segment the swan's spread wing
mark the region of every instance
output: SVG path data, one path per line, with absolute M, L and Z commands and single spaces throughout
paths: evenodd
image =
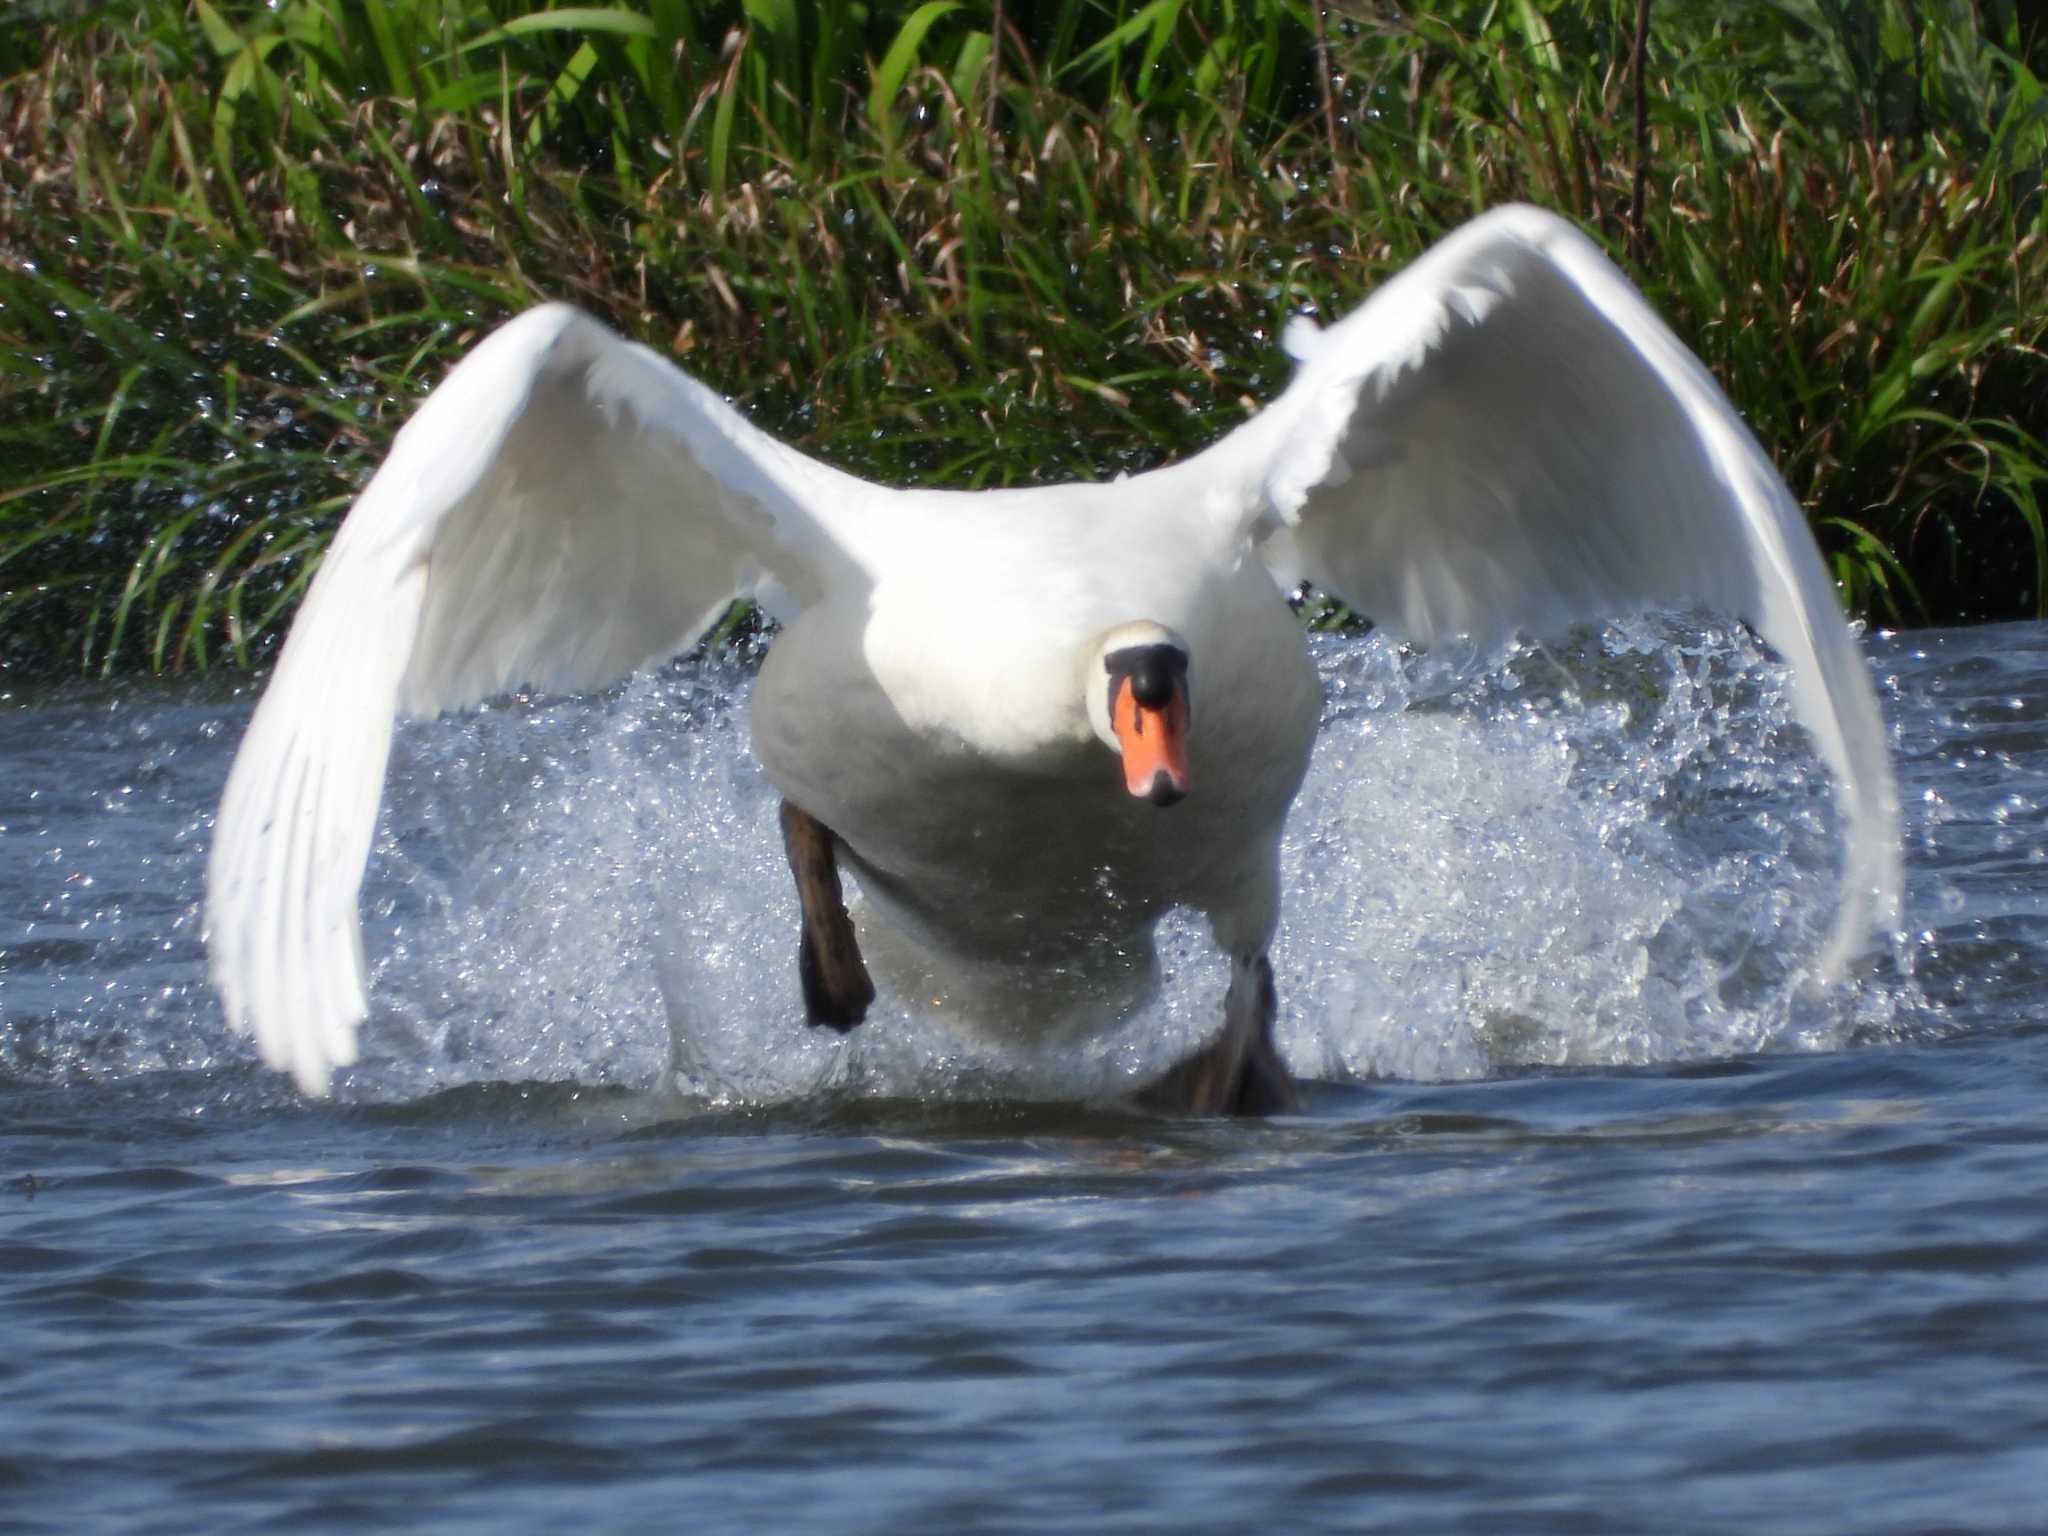
M 522 315 L 483 341 L 417 410 L 339 531 L 299 613 L 231 771 L 216 825 L 208 878 L 207 931 L 212 972 L 232 1023 L 255 1036 L 267 1062 L 291 1071 L 306 1092 L 325 1092 L 333 1066 L 351 1063 L 367 1000 L 356 903 L 375 823 L 394 716 L 464 706 L 519 684 L 567 690 L 598 686 L 694 642 L 736 596 L 770 583 L 803 604 L 849 573 L 820 511 L 856 505 L 867 488 L 765 437 L 696 381 L 574 311 L 551 305 Z
M 1846 898 L 1820 967 L 1831 978 L 1864 941 L 1870 924 L 1897 922 L 1901 876 L 1895 792 L 1875 695 L 1799 506 L 1708 373 L 1589 239 L 1553 215 L 1513 206 L 1475 220 L 1379 290 L 1363 309 L 1323 332 L 1302 321 L 1287 338 L 1302 367 L 1285 395 L 1216 451 L 1245 457 L 1223 471 L 1238 484 L 1262 554 L 1284 580 L 1311 579 L 1424 643 L 1458 632 L 1486 642 L 1647 607 L 1705 605 L 1746 619 L 1790 666 L 1795 710 L 1833 773 L 1848 846 Z

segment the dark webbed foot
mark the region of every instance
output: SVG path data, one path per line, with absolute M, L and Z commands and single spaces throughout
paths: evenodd
M 836 863 L 836 840 L 829 828 L 787 800 L 780 810 L 786 853 L 797 886 L 802 912 L 798 968 L 809 1023 L 848 1032 L 862 1021 L 876 993 L 861 956 L 855 931 L 846 910 Z
M 1272 1039 L 1278 1004 L 1270 964 L 1263 954 L 1250 964 L 1237 963 L 1226 1002 L 1224 1027 L 1215 1040 L 1175 1066 L 1157 1082 L 1136 1096 L 1141 1107 L 1166 1113 L 1261 1116 L 1300 1109 L 1301 1095 Z

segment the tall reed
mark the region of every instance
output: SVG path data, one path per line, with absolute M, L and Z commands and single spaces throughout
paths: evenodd
M 571 297 L 664 349 L 808 451 L 893 482 L 974 485 L 1109 474 L 1187 452 L 1233 426 L 1285 379 L 1275 333 L 1291 312 L 1338 313 L 1472 212 L 1516 196 L 1559 208 L 1605 239 L 1738 400 L 1808 506 L 1851 605 L 1887 620 L 2042 614 L 2048 579 L 2042 505 L 2047 428 L 2044 48 L 2008 3 L 1788 0 L 1727 6 L 1656 0 L 1640 76 L 1630 69 L 1636 5 L 1533 0 L 1430 12 L 1273 0 L 756 0 L 535 9 L 501 0 L 136 0 L 120 15 L 18 10 L 0 40 L 0 660 L 19 670 L 185 669 L 264 654 L 350 498 L 417 397 L 488 325 L 542 297 Z

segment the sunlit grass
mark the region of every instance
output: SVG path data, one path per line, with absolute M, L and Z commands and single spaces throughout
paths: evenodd
M 1281 0 L 688 4 L 675 0 L 548 11 L 480 0 L 136 2 L 121 20 L 18 16 L 0 36 L 0 113 L 16 149 L 0 165 L 0 656 L 17 667 L 177 669 L 256 658 L 278 631 L 340 512 L 420 393 L 491 323 L 543 297 L 570 297 L 677 357 L 772 429 L 855 471 L 903 483 L 973 485 L 1105 475 L 1183 454 L 1229 429 L 1284 381 L 1276 329 L 1294 311 L 1341 312 L 1444 231 L 1486 205 L 1521 196 L 1564 210 L 1606 241 L 1743 407 L 1807 504 L 1851 604 L 1889 619 L 2041 613 L 2048 568 L 2042 517 L 2048 378 L 2042 355 L 2048 107 L 2010 10 L 1956 3 L 1705 6 L 1658 0 L 1643 84 L 1648 133 L 1638 142 L 1628 53 L 1635 6 L 1521 4 L 1417 19 L 1358 5 L 1316 12 Z M 1631 222 L 1638 153 L 1647 195 Z

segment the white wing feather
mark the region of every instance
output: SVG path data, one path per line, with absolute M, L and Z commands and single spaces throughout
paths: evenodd
M 767 438 L 680 370 L 570 309 L 549 305 L 524 314 L 480 343 L 417 410 L 339 531 L 301 608 L 232 768 L 218 815 L 208 875 L 207 938 L 211 968 L 229 1018 L 308 1093 L 325 1093 L 333 1068 L 355 1060 L 357 1026 L 368 1011 L 357 902 L 374 828 L 395 716 L 462 707 L 521 683 L 554 690 L 596 687 L 693 643 L 735 597 L 772 581 L 801 604 L 816 601 L 826 581 L 865 585 L 816 509 L 859 507 L 869 488 Z
M 1488 646 L 1519 630 L 1537 634 L 1635 609 L 1704 605 L 1747 620 L 1789 665 L 1796 712 L 1832 773 L 1847 847 L 1844 900 L 1818 970 L 1834 979 L 1876 926 L 1897 925 L 1902 881 L 1895 793 L 1884 728 L 1871 684 L 1800 508 L 1710 375 L 1591 241 L 1562 219 L 1530 207 L 1507 207 L 1474 220 L 1380 289 L 1365 307 L 1323 332 L 1297 321 L 1286 340 L 1302 366 L 1283 397 L 1215 449 L 1218 476 L 1234 482 L 1262 555 L 1285 583 L 1308 578 L 1424 644 L 1459 633 Z

